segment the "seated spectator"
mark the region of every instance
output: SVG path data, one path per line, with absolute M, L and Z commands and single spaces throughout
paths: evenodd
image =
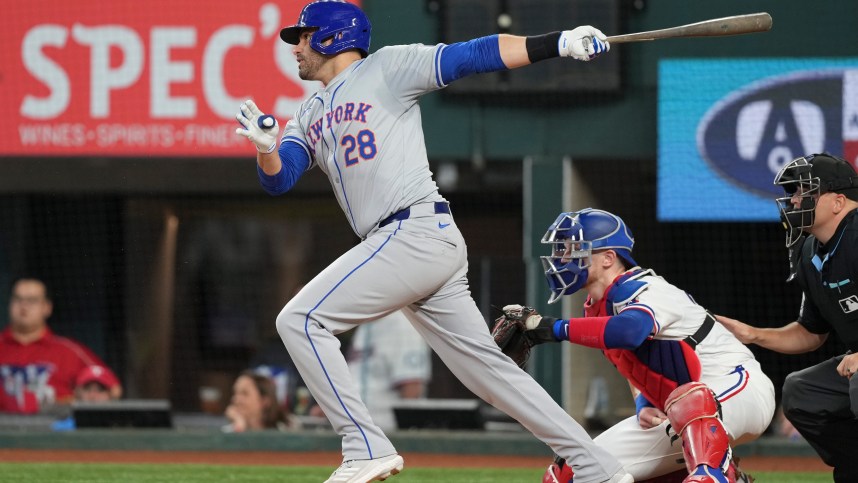
M 299 416 L 321 416 L 320 410 L 310 395 L 300 375 L 273 324 L 272 331 L 250 360 L 248 367 L 255 373 L 269 377 L 274 382 L 277 400 L 288 414 Z M 295 289 L 293 295 L 297 293 L 303 287 L 303 283 Z
M 54 334 L 46 323 L 52 312 L 53 306 L 47 285 L 39 279 L 28 277 L 16 280 L 12 286 L 9 307 L 9 324 L 0 335 L 0 381 L 2 385 L 0 392 L 0 412 L 33 414 L 55 404 L 68 404 L 73 399 L 75 383 L 79 374 L 90 365 L 106 366 L 90 349 L 73 340 Z
M 75 396 L 75 401 L 86 402 L 105 402 L 118 399 L 122 396 L 122 389 L 118 380 L 112 371 L 108 368 L 103 366 L 94 365 L 88 367 L 81 372 L 76 379 Z
M 362 324 L 355 331 L 347 357 L 347 361 L 351 372 L 358 385 L 361 398 L 365 403 L 374 423 L 384 430 L 396 429 L 397 425 L 393 408 L 397 401 L 404 399 L 417 399 L 426 397 L 426 388 L 431 377 L 431 351 L 427 344 L 401 312 L 396 312 L 375 321 Z
M 86 368 L 77 376 L 74 392 L 74 401 L 81 403 L 103 403 L 119 399 L 122 393 L 121 385 L 112 371 L 104 366 L 94 365 Z M 53 431 L 70 431 L 76 429 L 76 424 L 73 415 L 69 415 L 56 421 L 52 425 Z
M 226 409 L 225 415 L 231 422 L 222 429 L 227 432 L 240 432 L 273 429 L 286 430 L 297 425 L 277 400 L 275 385 L 269 377 L 257 373 L 251 370 L 246 370 L 240 374 L 233 384 L 233 394 L 229 405 Z

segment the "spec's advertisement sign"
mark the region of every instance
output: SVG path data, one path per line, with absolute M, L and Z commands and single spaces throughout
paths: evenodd
M 193 156 L 246 156 L 254 152 L 248 141 L 234 133 L 238 124 L 234 118 L 240 103 L 250 98 L 285 124 L 302 100 L 320 87 L 320 83 L 300 81 L 291 47 L 278 39 L 281 26 L 294 24 L 305 0 L 246 0 L 239 2 L 228 0 L 154 0 L 143 2 L 127 0 L 95 1 L 35 0 L 5 4 L 0 26 L 0 118 L 4 119 L 0 137 L 0 155 Z
M 658 133 L 658 219 L 662 221 L 777 221 L 778 213 L 774 198 L 783 195 L 783 190 L 773 184 L 774 177 L 783 165 L 797 157 L 825 151 L 843 157 L 858 166 L 858 59 L 770 59 L 662 60 L 659 65 Z

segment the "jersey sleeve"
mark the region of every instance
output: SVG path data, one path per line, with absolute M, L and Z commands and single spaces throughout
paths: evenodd
M 816 334 L 825 334 L 831 332 L 832 328 L 819 313 L 818 309 L 809 297 L 803 292 L 798 321 L 802 326 L 810 332 Z
M 694 302 L 688 294 L 674 287 L 667 286 L 663 283 L 657 283 L 656 286 L 641 292 L 637 298 L 625 307 L 623 311 L 635 310 L 651 314 L 653 324 L 650 336 L 668 340 L 682 340 L 689 335 L 695 332 L 700 323 L 705 317 L 705 309 Z
M 373 54 L 381 64 L 381 71 L 389 90 L 402 100 L 415 100 L 421 95 L 444 87 L 441 77 L 439 61 L 443 44 L 432 46 L 420 44 L 411 44 L 385 47 Z
M 313 158 L 311 148 L 307 143 L 300 128 L 295 128 L 300 124 L 293 118 L 288 123 L 280 142 L 278 150 L 278 155 L 281 162 L 281 169 L 276 174 L 268 175 L 257 164 L 257 173 L 261 185 L 266 192 L 272 195 L 278 195 L 289 191 L 303 174 L 312 166 Z
M 316 165 L 315 154 L 311 149 L 305 134 L 306 131 L 301 124 L 299 111 L 293 118 L 288 121 L 281 137 L 281 148 L 284 143 L 292 143 L 305 151 L 309 159 L 309 163 L 306 169 L 308 170 L 312 168 Z

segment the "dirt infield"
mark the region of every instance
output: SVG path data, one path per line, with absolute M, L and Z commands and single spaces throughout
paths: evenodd
M 333 452 L 256 452 L 144 451 L 50 450 L 0 449 L 0 462 L 99 462 L 122 463 L 189 463 L 233 465 L 323 465 L 334 466 L 340 462 L 341 454 Z M 541 467 L 547 464 L 546 458 L 540 457 L 493 456 L 489 455 L 455 455 L 420 453 L 403 453 L 408 465 L 412 467 L 493 467 L 498 468 Z M 741 467 L 747 471 L 829 471 L 832 470 L 816 457 L 770 457 L 750 456 L 742 459 Z

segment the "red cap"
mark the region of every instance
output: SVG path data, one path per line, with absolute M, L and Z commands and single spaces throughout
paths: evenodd
M 103 366 L 93 365 L 87 367 L 77 375 L 76 384 L 79 387 L 91 382 L 98 382 L 106 388 L 111 389 L 120 385 L 118 379 L 110 369 Z

